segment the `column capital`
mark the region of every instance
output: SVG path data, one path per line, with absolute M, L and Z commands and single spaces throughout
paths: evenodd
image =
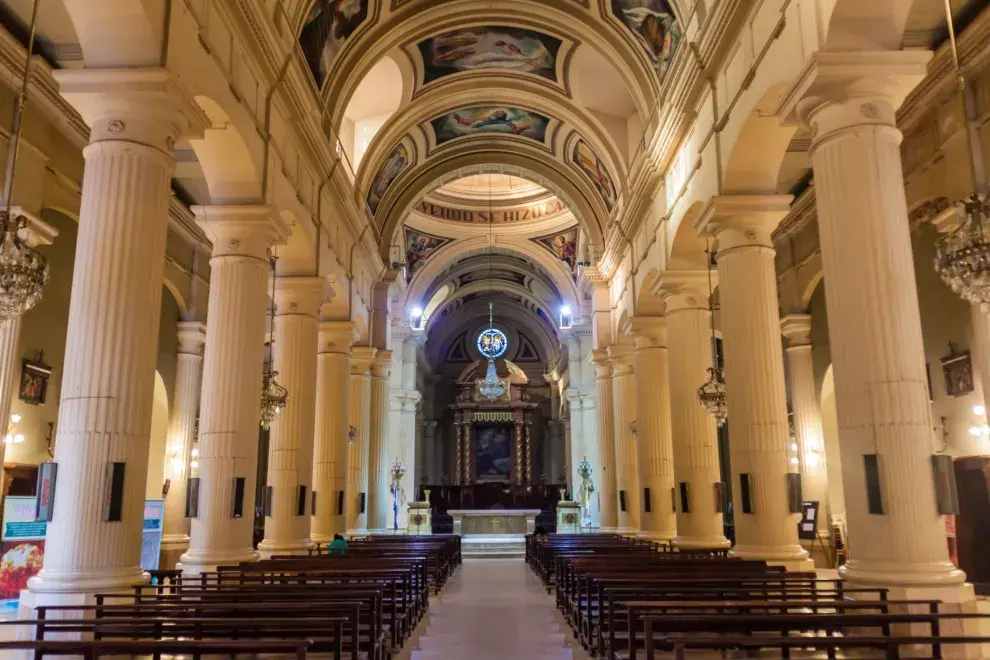
M 927 64 L 933 55 L 931 51 L 911 50 L 894 51 L 854 51 L 842 52 L 820 51 L 813 53 L 793 85 L 786 91 L 774 110 L 774 114 L 785 124 L 804 124 L 810 126 L 812 133 L 812 152 L 816 145 L 838 130 L 854 126 L 885 124 L 896 127 L 895 112 L 907 95 L 927 74 Z M 842 111 L 826 116 L 821 115 L 821 111 L 830 106 L 846 106 Z
M 204 347 L 206 340 L 206 324 L 199 322 L 192 321 L 190 322 L 180 322 L 177 324 L 178 346 L 177 353 L 202 356 Z
M 812 319 L 810 314 L 789 314 L 780 319 L 781 334 L 788 339 L 790 349 L 791 348 L 811 345 L 811 321 Z
M 613 345 L 607 348 L 609 365 L 612 367 L 612 372 L 613 376 L 631 375 L 634 371 L 633 360 L 633 347 L 624 345 Z
M 628 333 L 633 337 L 634 345 L 636 351 L 653 348 L 667 348 L 667 334 L 666 319 L 662 317 L 633 317 Z
M 663 272 L 657 280 L 655 286 L 655 291 L 664 298 L 667 314 L 684 310 L 697 309 L 709 311 L 709 272 L 705 270 L 675 271 Z M 717 285 L 717 272 L 713 269 L 710 275 L 712 288 Z
M 710 199 L 692 225 L 699 235 L 708 235 L 718 238 L 720 253 L 734 248 L 748 246 L 760 246 L 773 249 L 771 233 L 789 213 L 793 195 L 716 195 Z
M 351 349 L 351 375 L 365 376 L 370 374 L 370 370 L 375 358 L 377 349 L 373 347 L 359 346 Z
M 324 321 L 319 324 L 319 353 L 336 353 L 346 355 L 351 355 L 351 347 L 356 338 L 356 324 L 350 321 Z M 373 360 L 373 352 L 372 357 L 367 359 Z M 376 349 L 370 349 L 372 352 Z
M 274 301 L 276 309 L 276 317 L 292 315 L 302 315 L 316 317 L 326 294 L 326 281 L 319 277 L 274 277 Z
M 18 237 L 33 248 L 43 245 L 47 246 L 53 244 L 54 240 L 59 234 L 58 230 L 53 227 L 37 216 L 18 205 L 11 206 L 11 217 L 19 217 L 24 218 L 26 222 L 26 226 L 18 230 Z
M 595 369 L 597 379 L 609 378 L 612 373 L 612 367 L 606 349 L 595 349 L 591 351 L 591 362 Z
M 268 250 L 278 244 L 285 244 L 290 234 L 289 227 L 271 205 L 198 205 L 191 207 L 197 223 L 203 230 L 213 245 L 212 257 L 237 256 L 255 258 L 268 262 Z
M 372 377 L 377 378 L 387 379 L 390 375 L 392 364 L 392 350 L 378 349 L 372 363 L 371 367 Z
M 90 143 L 108 140 L 130 141 L 158 149 L 170 156 L 176 141 L 180 137 L 201 138 L 211 123 L 208 117 L 189 92 L 180 85 L 168 68 L 87 69 L 64 69 L 53 72 L 62 96 L 76 109 L 91 128 Z

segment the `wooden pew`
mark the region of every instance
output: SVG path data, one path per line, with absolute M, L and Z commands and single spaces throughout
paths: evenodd
M 163 655 L 183 654 L 198 660 L 204 655 L 226 654 L 232 658 L 239 654 L 253 653 L 257 654 L 268 653 L 294 654 L 297 660 L 304 660 L 311 645 L 308 640 L 263 641 L 254 640 L 246 641 L 229 640 L 225 641 L 185 640 L 156 641 L 150 640 L 103 640 L 99 641 L 34 640 L 30 641 L 0 641 L 0 652 L 11 651 L 30 651 L 35 660 L 53 656 L 80 655 L 86 660 L 94 660 L 98 658 L 123 655 L 128 656 L 149 655 L 157 660 Z

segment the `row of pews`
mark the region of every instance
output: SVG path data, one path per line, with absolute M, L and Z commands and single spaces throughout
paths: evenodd
M 0 656 L 11 650 L 27 651 L 34 659 L 67 654 L 91 658 L 115 655 L 139 655 L 160 658 L 179 654 L 193 658 L 269 653 L 301 658 L 313 653 L 336 660 L 387 660 L 399 652 L 427 611 L 430 596 L 439 592 L 460 563 L 460 538 L 451 536 L 397 536 L 354 539 L 342 555 L 277 556 L 261 561 L 220 567 L 214 572 L 185 577 L 179 571 L 158 571 L 150 584 L 136 585 L 127 592 L 96 594 L 92 605 L 38 606 L 36 620 L 4 622 L 9 625 L 30 626 L 34 641 L 0 642 Z
M 841 580 L 819 579 L 815 573 L 786 572 L 780 567 L 727 556 L 724 550 L 677 551 L 665 544 L 608 535 L 555 535 L 527 538 L 526 560 L 549 591 L 556 593 L 556 604 L 580 644 L 597 658 L 605 660 L 654 660 L 661 657 L 685 658 L 700 654 L 735 652 L 762 657 L 937 657 L 990 657 L 990 638 L 943 634 L 947 628 L 961 628 L 960 620 L 990 617 L 978 614 L 945 613 L 937 600 L 892 600 L 884 588 L 848 588 Z

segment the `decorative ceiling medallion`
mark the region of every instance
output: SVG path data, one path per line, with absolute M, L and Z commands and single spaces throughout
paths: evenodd
M 423 61 L 423 85 L 453 74 L 477 70 L 499 70 L 516 71 L 542 77 L 557 83 L 557 56 L 562 44 L 560 39 L 528 29 L 498 26 L 459 29 L 431 37 L 418 44 L 418 49 Z

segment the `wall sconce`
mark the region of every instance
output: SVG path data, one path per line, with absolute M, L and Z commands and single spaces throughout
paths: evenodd
M 567 304 L 560 307 L 560 329 L 570 329 L 573 325 L 573 319 L 571 309 Z
M 20 444 L 24 442 L 25 438 L 23 434 L 15 434 L 14 431 L 16 426 L 22 419 L 21 415 L 15 413 L 10 415 L 10 422 L 4 440 L 5 445 L 16 444 Z
M 414 307 L 410 316 L 410 326 L 416 330 L 422 330 L 425 326 L 424 311 L 419 307 Z

